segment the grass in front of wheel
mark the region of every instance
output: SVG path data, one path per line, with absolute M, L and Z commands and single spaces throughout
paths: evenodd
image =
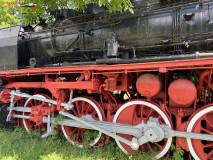
M 72 159 L 79 160 L 91 160 L 95 159 L 100 160 L 118 160 L 137 159 L 150 160 L 155 158 L 148 153 L 142 155 L 136 156 L 128 156 L 123 153 L 117 146 L 115 142 L 111 140 L 110 144 L 106 145 L 103 147 L 96 148 L 86 147 L 82 149 L 71 145 L 63 136 L 59 136 L 55 138 L 51 138 L 51 137 L 43 139 L 39 136 L 37 132 L 27 133 L 23 128 L 18 128 L 13 131 L 9 131 L 4 129 L 0 129 L 0 159 L 5 160 L 68 160 Z

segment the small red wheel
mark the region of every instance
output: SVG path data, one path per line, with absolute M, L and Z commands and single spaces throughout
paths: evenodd
M 170 119 L 165 112 L 162 111 L 158 106 L 146 101 L 140 100 L 133 100 L 126 103 L 122 106 L 119 108 L 114 117 L 113 122 L 120 123 L 135 125 L 142 123 L 142 121 L 146 123 L 150 118 L 150 117 L 157 118 L 160 124 L 166 124 L 171 128 L 172 128 L 172 124 Z M 148 142 L 140 146 L 139 150 L 143 153 L 144 152 L 150 151 L 155 154 L 156 154 L 156 159 L 158 159 L 162 157 L 167 153 L 170 148 L 172 142 L 172 138 L 167 138 L 169 139 L 164 139 L 161 141 L 152 143 Z M 131 153 L 135 153 L 135 151 L 129 146 L 117 140 L 116 141 L 116 142 L 121 150 L 126 154 Z M 132 135 L 118 134 L 119 135 L 131 141 L 133 137 Z
M 99 121 L 103 121 L 105 118 L 103 110 L 99 104 L 94 100 L 90 98 L 86 97 L 77 97 L 72 100 L 72 103 L 74 106 L 70 112 L 71 113 L 78 117 L 83 117 L 93 119 Z M 73 145 L 76 145 L 81 148 L 82 147 L 87 143 L 89 142 L 90 145 L 93 146 L 98 143 L 102 135 L 102 133 L 100 132 L 86 129 L 73 127 L 67 126 L 62 126 L 62 129 L 65 136 Z M 92 135 L 89 140 L 86 134 L 88 135 L 88 131 L 90 136 L 91 135 Z
M 35 122 L 31 121 L 28 119 L 23 119 L 23 124 L 27 132 L 33 131 L 34 130 L 38 130 L 40 134 L 40 135 L 44 135 L 47 131 L 47 124 L 43 123 L 41 125 L 37 126 Z M 24 107 L 31 107 L 35 106 L 40 105 L 43 103 L 45 103 L 45 102 L 37 100 L 30 98 L 25 102 Z M 35 94 L 37 95 L 33 95 L 41 98 L 45 98 L 50 99 L 50 97 L 44 94 Z M 24 115 L 29 115 L 31 114 L 26 112 L 24 113 L 22 114 Z M 49 106 L 51 105 L 49 104 L 48 104 Z
M 208 134 L 213 135 L 213 106 L 207 106 L 200 109 L 194 114 L 191 117 L 187 128 L 187 132 L 192 132 Z M 198 159 L 207 160 L 213 160 L 213 142 L 211 141 L 198 140 L 194 139 L 187 138 L 187 141 L 189 148 L 191 154 L 195 160 L 200 160 Z

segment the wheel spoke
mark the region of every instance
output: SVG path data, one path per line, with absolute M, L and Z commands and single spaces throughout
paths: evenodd
M 37 106 L 38 105 L 38 101 L 36 100 L 34 100 L 34 105 Z
M 167 124 L 168 126 L 172 126 L 171 121 L 168 116 L 164 111 L 160 110 L 160 107 L 153 104 L 149 102 L 141 100 L 132 100 L 119 107 L 119 108 L 114 117 L 113 122 L 116 123 L 121 123 L 137 125 L 143 121 L 145 122 L 149 120 L 152 116 L 159 119 L 163 124 Z M 172 138 L 167 138 L 169 139 L 164 139 L 158 143 L 154 142 L 154 143 L 147 142 L 146 144 L 142 144 L 139 149 L 142 153 L 145 152 L 149 151 L 154 152 L 155 145 L 158 151 L 155 157 L 158 159 L 164 156 L 170 148 L 172 142 Z M 127 154 L 129 153 L 127 152 L 134 153 L 135 153 L 130 146 L 124 144 L 118 141 L 116 141 L 119 147 Z M 126 139 L 130 140 L 132 139 L 132 135 L 126 135 L 118 134 L 121 136 Z M 134 112 L 131 111 L 135 108 L 136 108 Z
M 88 117 L 91 117 L 96 120 L 103 120 L 104 112 L 99 104 L 92 99 L 83 97 L 78 97 L 73 99 L 72 104 L 74 104 L 74 108 L 72 110 L 74 115 L 78 117 L 82 117 L 83 116 L 88 115 Z M 69 130 L 70 127 L 66 126 L 62 126 L 63 134 L 64 132 L 65 137 L 69 137 L 71 143 L 81 147 L 84 145 L 85 145 L 84 137 L 85 132 L 89 130 L 88 129 L 76 128 L 72 131 Z M 99 140 L 101 138 L 100 134 L 90 140 L 90 142 L 96 142 L 89 144 L 92 146 L 96 144 Z M 76 137 L 72 136 L 75 135 L 76 135 Z
M 133 118 L 136 122 L 136 124 L 139 122 L 141 122 L 143 118 L 142 116 L 139 118 L 138 118 L 136 110 L 133 112 L 133 116 L 132 120 Z M 133 120 L 131 123 L 132 125 Z
M 31 121 L 28 119 L 23 119 L 23 124 L 26 130 L 29 131 L 38 130 L 38 131 L 41 135 L 45 132 L 43 131 L 47 131 L 47 125 L 42 123 L 41 125 L 37 126 L 37 123 L 33 121 Z M 29 107 L 27 108 L 36 107 L 36 106 L 41 104 L 44 103 L 44 104 L 47 103 L 39 100 L 35 100 L 35 99 L 30 98 L 25 102 L 24 107 Z M 38 96 L 38 97 L 50 99 L 51 98 L 46 95 L 41 94 L 37 94 L 34 96 Z M 30 113 L 24 113 L 24 115 L 30 115 Z
M 143 119 L 144 106 L 145 105 L 141 105 L 141 109 L 140 112 L 141 110 L 140 114 Z
M 150 151 L 153 153 L 153 149 L 148 141 L 147 143 L 146 143 Z
M 201 126 L 201 130 L 212 135 L 213 135 L 213 132 L 209 131 L 210 130 L 205 129 L 202 127 Z
M 78 117 L 78 114 L 75 109 L 76 108 L 72 108 L 72 110 L 76 117 L 77 115 Z
M 27 107 L 32 107 L 33 105 L 32 100 L 29 102 Z
M 76 104 L 76 108 L 78 115 L 81 115 L 80 110 L 80 106 L 78 101 Z
M 204 148 L 212 147 L 211 148 L 213 147 L 213 143 L 209 143 L 204 145 L 203 144 Z
M 85 113 L 87 115 L 89 111 L 92 106 L 89 104 Z
M 72 137 L 77 130 L 77 128 L 75 128 L 72 132 L 71 130 L 70 137 Z M 71 129 L 72 129 L 72 128 L 71 127 Z
M 162 147 L 159 143 L 155 142 L 154 143 L 161 151 L 163 147 L 163 145 Z
M 148 121 L 154 110 L 153 111 L 152 107 L 148 115 L 147 116 L 146 121 Z
M 84 113 L 85 105 L 85 101 L 82 102 L 81 111 L 81 115 L 82 115 L 86 114 Z
M 80 132 L 81 133 L 79 128 L 78 130 L 76 139 L 79 143 Z
M 159 115 L 158 118 L 158 122 L 161 124 L 165 123 L 164 122 L 163 118 Z
M 81 135 L 82 143 L 84 143 L 84 133 L 82 129 L 81 130 Z
M 142 153 L 145 152 L 145 145 L 141 145 L 141 151 Z
M 188 125 L 187 132 L 205 133 L 206 134 L 213 135 L 213 129 L 212 131 L 213 126 L 212 117 L 213 106 L 205 106 L 202 108 L 194 114 L 193 113 L 193 117 L 190 120 L 189 124 Z M 187 141 L 190 152 L 194 159 L 211 160 L 213 159 L 213 142 L 209 141 L 198 140 L 194 139 L 187 139 Z
M 205 117 L 207 116 L 203 117 L 206 122 L 213 128 L 213 124 Z
M 91 114 L 93 119 L 98 120 L 99 120 L 98 117 L 94 116 L 98 114 L 97 113 L 96 111 L 93 111 L 92 114 Z
M 213 154 L 213 150 L 212 150 L 207 154 L 207 158 L 211 157 Z

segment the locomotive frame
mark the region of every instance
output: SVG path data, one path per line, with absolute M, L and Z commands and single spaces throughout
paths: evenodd
M 205 59 L 186 60 L 145 63 L 110 65 L 75 66 L 63 67 L 38 68 L 9 71 L 4 71 L 0 72 L 0 78 L 9 81 L 5 85 L 5 89 L 1 94 L 1 100 L 5 103 L 10 103 L 7 121 L 17 118 L 19 125 L 23 124 L 27 131 L 35 130 L 39 130 L 42 137 L 47 137 L 52 134 L 53 126 L 56 116 L 60 114 L 65 118 L 58 123 L 57 132 L 63 131 L 64 135 L 72 144 L 76 144 L 81 148 L 84 144 L 83 136 L 86 130 L 95 130 L 100 132 L 90 145 L 99 145 L 102 133 L 107 135 L 115 139 L 119 147 L 126 153 L 139 149 L 142 151 L 153 150 L 154 146 L 159 148 L 155 158 L 168 158 L 170 146 L 174 137 L 176 137 L 176 146 L 181 147 L 187 151 L 196 159 L 212 159 L 212 143 L 213 139 L 212 132 L 212 114 L 213 110 L 211 96 L 210 96 L 212 88 L 211 82 L 212 80 L 213 58 L 203 58 Z M 200 79 L 195 83 L 198 94 L 190 107 L 182 105 L 170 106 L 167 90 L 169 83 L 169 77 L 176 72 L 189 72 L 196 80 L 195 76 Z M 156 97 L 141 97 L 135 86 L 137 78 L 146 73 L 156 74 L 163 76 L 163 95 Z M 128 93 L 128 101 L 118 97 L 118 95 L 125 95 L 122 92 Z M 77 139 L 72 138 L 73 132 L 77 132 Z M 204 127 L 199 121 L 206 121 Z M 144 112 L 138 108 L 145 108 Z M 133 115 L 137 112 L 137 118 Z M 186 95 L 193 94 L 187 92 Z M 45 128 L 45 132 L 40 130 Z M 105 143 L 110 139 L 108 137 Z M 27 102 L 24 98 L 28 98 Z M 114 93 L 119 91 L 119 94 Z M 188 97 L 182 97 L 183 99 Z

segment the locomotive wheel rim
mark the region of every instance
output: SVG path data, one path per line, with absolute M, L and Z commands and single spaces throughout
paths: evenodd
M 196 114 L 192 115 L 192 118 L 189 123 L 187 128 L 187 132 L 193 132 L 193 131 L 198 123 L 199 123 L 200 120 L 201 122 L 202 117 L 203 117 L 208 114 L 213 112 L 213 106 L 208 106 L 210 107 L 201 108 Z M 199 152 L 197 155 L 195 148 L 194 148 L 195 146 L 193 142 L 194 141 L 196 141 L 194 140 L 193 140 L 189 138 L 187 138 L 187 141 L 189 149 L 191 154 L 195 160 L 200 160 L 201 158 L 199 156 Z M 200 141 L 200 142 L 202 145 L 201 140 L 197 140 L 198 141 Z M 212 155 L 211 153 L 210 157 Z M 196 145 L 198 145 L 197 143 Z M 199 151 L 200 153 L 200 150 Z
M 28 122 L 26 124 L 26 120 L 27 121 L 31 121 L 27 119 L 23 119 L 23 123 L 24 127 L 27 132 L 31 132 L 33 130 L 29 129 L 30 127 L 29 128 L 30 123 L 29 125 Z M 38 97 L 41 98 L 45 98 L 50 99 L 50 97 L 46 95 L 42 94 L 35 94 L 37 95 L 33 95 Z M 27 98 L 29 99 L 25 102 L 24 107 L 29 107 L 27 106 L 30 101 L 34 99 L 32 98 Z M 44 125 L 42 129 L 45 129 L 45 131 L 47 127 L 44 128 Z M 41 132 L 43 131 L 40 131 L 41 136 L 43 134 Z M 51 104 L 47 104 L 50 106 L 51 106 Z M 25 115 L 25 113 L 22 114 Z M 41 100 L 40 102 L 42 102 Z M 33 123 L 32 121 L 31 123 Z
M 114 117 L 113 122 L 116 123 L 119 116 L 123 110 L 133 105 L 141 105 L 149 107 L 156 111 L 157 113 L 161 115 L 161 116 L 165 122 L 165 124 L 167 124 L 171 129 L 172 127 L 172 126 L 171 122 L 168 117 L 160 108 L 153 104 L 142 100 L 135 100 L 128 102 L 119 108 Z M 156 155 L 155 156 L 156 159 L 159 159 L 163 157 L 168 151 L 169 150 L 172 143 L 172 138 L 168 138 L 166 142 L 166 144 L 161 152 Z M 118 140 L 115 140 L 120 149 L 126 154 L 130 153 L 122 146 L 122 145 Z M 128 136 L 125 137 L 125 134 L 124 137 L 124 138 L 128 138 Z M 129 140 L 131 140 L 130 138 Z
M 93 100 L 83 97 L 76 97 L 78 98 L 74 98 L 72 101 L 72 103 L 79 101 L 83 101 L 88 103 L 94 108 L 97 113 L 99 120 L 99 121 L 103 121 L 104 117 L 103 112 L 100 111 L 101 107 L 99 106 L 98 108 L 98 103 L 95 104 L 95 100 Z M 76 143 L 75 141 L 71 140 L 67 133 L 66 132 L 65 127 L 67 127 L 62 125 L 61 128 L 62 126 L 62 130 L 64 135 L 69 142 L 71 142 L 72 145 L 75 145 L 79 147 L 80 148 L 82 148 L 84 145 Z M 101 138 L 102 134 L 102 132 L 99 132 L 98 136 L 97 136 L 93 142 L 94 143 L 90 143 L 90 146 L 93 146 L 98 143 Z

